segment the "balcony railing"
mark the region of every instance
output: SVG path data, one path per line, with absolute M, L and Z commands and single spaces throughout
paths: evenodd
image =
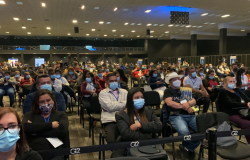
M 82 46 L 50 46 L 50 49 L 48 50 L 62 50 L 79 51 L 144 51 L 144 47 L 94 47 L 90 50 Z M 40 46 L 10 46 L 2 45 L 1 47 L 0 45 L 0 50 L 40 50 Z

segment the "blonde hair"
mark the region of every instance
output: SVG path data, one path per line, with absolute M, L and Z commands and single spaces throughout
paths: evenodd
M 229 78 L 233 78 L 235 77 L 228 76 L 224 78 L 226 79 L 223 80 L 223 87 L 226 88 L 227 88 L 227 85 L 226 85 Z

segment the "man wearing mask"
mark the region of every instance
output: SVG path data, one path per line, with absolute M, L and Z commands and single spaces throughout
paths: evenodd
M 66 110 L 65 105 L 65 100 L 62 94 L 54 91 L 52 91 L 52 86 L 51 77 L 50 79 L 49 75 L 39 75 L 37 79 L 36 86 L 38 90 L 43 89 L 49 89 L 47 90 L 51 91 L 55 98 L 57 103 L 58 111 L 64 111 Z M 23 114 L 27 113 L 27 112 L 31 111 L 32 104 L 35 96 L 36 92 L 34 92 L 27 95 L 23 105 Z
M 214 68 L 213 68 L 212 64 L 209 64 L 208 68 L 206 70 L 207 73 L 209 70 L 213 70 L 215 72 Z
M 137 66 L 136 69 L 135 68 L 132 72 L 132 77 L 136 78 L 139 83 L 143 83 L 143 79 L 144 75 L 143 75 L 142 71 L 141 71 L 139 66 Z
M 228 76 L 235 77 L 238 69 L 238 65 L 235 63 L 234 62 L 231 66 L 231 71 L 228 75 Z
M 16 83 L 16 81 L 14 77 L 10 77 L 10 73 L 11 72 L 7 71 L 4 73 L 4 77 L 0 79 L 0 106 L 3 107 L 3 97 L 5 94 L 5 93 L 9 96 L 10 102 L 10 107 L 13 107 L 14 101 L 14 93 L 15 93 L 13 85 L 17 84 Z
M 57 79 L 55 73 L 53 69 L 49 69 L 51 70 L 48 70 L 48 73 L 51 79 L 51 82 L 53 87 L 56 92 L 61 92 L 62 88 L 62 85 L 61 81 Z
M 196 98 L 198 104 L 203 104 L 203 112 L 201 113 L 207 113 L 207 111 L 209 107 L 210 102 L 209 95 L 204 86 L 203 85 L 202 81 L 200 77 L 197 77 L 197 75 L 194 68 L 192 67 L 190 67 L 186 69 L 188 73 L 187 72 L 188 76 L 186 78 L 185 76 L 183 83 L 184 87 L 187 87 L 192 88 L 192 93 L 195 94 L 195 98 Z
M 196 119 L 193 107 L 196 103 L 195 99 L 191 96 L 187 96 L 181 95 L 188 92 L 190 92 L 190 94 L 185 94 L 187 95 L 191 95 L 191 90 L 186 90 L 183 88 L 185 90 L 183 93 L 180 91 L 180 87 L 181 83 L 180 79 L 182 76 L 177 74 L 176 72 L 172 72 L 166 79 L 166 81 L 170 84 L 170 88 L 166 89 L 164 92 L 164 100 L 166 105 L 163 105 L 162 111 L 163 125 L 167 122 L 169 121 L 172 125 L 177 131 L 179 136 L 189 135 L 189 127 L 196 131 L 197 131 L 196 120 Z M 194 159 L 195 155 L 194 149 L 195 150 L 199 145 L 199 141 L 183 141 L 179 146 L 181 153 L 182 160 L 183 159 Z M 169 119 L 168 117 L 167 115 L 169 115 Z
M 95 81 L 99 82 L 99 83 L 103 89 L 105 88 L 106 78 L 107 77 L 103 76 L 102 69 L 99 68 L 96 76 L 94 77 Z
M 115 113 L 119 111 L 125 107 L 126 106 L 127 96 L 127 91 L 123 89 L 118 88 L 118 82 L 116 74 L 110 73 L 106 76 L 106 80 L 107 88 L 103 90 L 99 93 L 99 102 L 101 106 L 102 110 L 101 116 L 101 120 L 104 126 L 105 134 L 105 136 L 107 143 L 114 143 L 118 137 L 119 135 L 117 125 L 116 127 Z

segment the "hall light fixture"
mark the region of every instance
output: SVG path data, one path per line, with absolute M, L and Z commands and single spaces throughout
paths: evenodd
M 9 32 L 5 32 L 8 34 L 9 34 Z
M 32 19 L 31 18 L 27 18 L 27 20 L 32 21 Z
M 52 33 L 47 33 L 50 34 Z
M 136 36 L 139 37 L 140 37 L 140 35 Z
M 209 14 L 207 13 L 203 13 L 205 14 L 201 14 L 201 16 L 205 16 Z
M 225 15 L 220 16 L 223 18 L 225 18 L 231 16 L 228 14 Z
M 142 25 L 142 23 L 138 23 L 137 25 Z
M 164 33 L 169 33 L 169 31 L 167 31 Z
M 115 9 L 114 7 L 114 11 L 117 11 L 118 10 L 117 6 Z
M 111 24 L 111 22 L 107 22 L 106 24 Z
M 76 23 L 77 23 L 77 20 L 74 20 L 71 22 Z
M 24 26 L 21 27 L 24 29 L 26 29 L 26 27 Z
M 84 23 L 89 23 L 89 21 L 85 21 Z
M 170 27 L 174 26 L 171 24 L 172 25 L 167 25 Z
M 164 26 L 164 24 L 160 24 L 159 26 Z
M 101 21 L 100 20 L 99 24 L 103 24 L 105 22 Z
M 82 11 L 85 7 L 83 4 L 81 7 Z
M 133 30 L 130 32 L 135 32 L 135 30 Z
M 47 30 L 50 30 L 52 28 L 50 27 L 46 27 Z
M 150 31 L 150 33 L 153 33 L 155 31 Z
M 152 37 L 154 36 L 149 36 Z
M 146 10 L 145 13 L 147 13 L 151 12 L 151 10 Z
M 124 37 L 124 35 L 121 35 L 121 37 Z
M 191 27 L 191 25 L 187 25 L 186 27 Z
M 147 24 L 147 26 L 151 26 L 153 24 Z
M 155 24 L 152 26 L 157 26 L 159 24 Z
M 5 1 L 1 0 L 0 3 L 1 4 L 5 4 Z
M 116 32 L 116 30 L 112 30 L 112 32 Z
M 128 25 L 127 21 L 125 24 L 124 22 L 124 25 Z
M 95 31 L 95 29 L 91 29 L 91 31 Z
M 135 25 L 135 23 L 131 23 L 130 25 Z
M 106 36 L 108 35 L 103 35 Z
M 27 32 L 27 34 L 31 34 L 31 32 Z
M 67 35 L 71 35 L 69 32 Z
M 94 9 L 99 9 L 101 7 L 94 7 Z
M 86 34 L 86 36 L 89 36 L 89 34 Z
M 20 19 L 15 17 L 13 18 L 16 22 L 17 21 Z
M 240 31 L 244 31 L 246 30 L 242 30 Z
M 41 3 L 42 7 L 46 7 L 46 3 L 42 3 L 42 5 Z

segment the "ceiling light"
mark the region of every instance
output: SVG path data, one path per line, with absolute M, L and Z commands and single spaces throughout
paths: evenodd
M 27 34 L 31 34 L 31 32 L 27 32 Z
M 116 36 L 118 35 L 113 35 Z
M 94 7 L 94 9 L 99 9 L 101 7 Z
M 164 26 L 164 24 L 160 24 L 162 25 L 158 25 L 160 26 Z
M 142 25 L 142 23 L 138 23 L 137 25 Z
M 116 30 L 112 30 L 112 32 L 116 32 Z
M 91 31 L 95 31 L 95 29 L 91 29 Z
M 155 31 L 150 31 L 150 33 L 153 33 Z
M 82 4 L 81 9 L 84 9 L 86 7 L 83 5 Z
M 5 4 L 5 1 L 1 0 L 0 3 L 1 4 Z
M 196 28 L 200 28 L 204 26 L 199 26 Z
M 71 35 L 69 32 L 67 35 Z
M 130 32 L 135 32 L 135 30 L 133 30 Z
M 23 5 L 23 2 L 16 2 L 18 6 L 19 5 Z
M 117 11 L 118 10 L 117 6 L 115 9 L 114 7 L 114 11 Z
M 46 3 L 42 3 L 42 7 L 46 7 Z
M 147 24 L 147 26 L 151 26 L 153 24 Z
M 9 32 L 5 32 L 8 34 L 9 34 Z
M 175 25 L 175 27 L 178 27 L 180 25 Z
M 152 37 L 154 36 L 149 36 Z
M 77 20 L 74 20 L 71 22 L 76 23 L 77 23 Z
M 164 33 L 169 33 L 169 31 L 167 31 Z
M 47 33 L 50 34 L 52 33 Z
M 191 25 L 187 25 L 186 27 L 191 27 Z
M 198 27 L 196 26 L 191 26 L 194 27 Z
M 17 21 L 20 19 L 18 18 L 14 17 L 16 18 L 12 18 Z
M 167 26 L 171 27 L 174 25 L 171 24 Z
M 210 23 L 212 25 L 216 23 Z
M 108 35 L 103 35 L 106 36 Z
M 205 16 L 209 14 L 207 13 L 203 13 L 205 14 L 201 14 L 201 16 Z
M 50 30 L 52 28 L 50 27 L 46 27 L 47 30 Z
M 228 13 L 227 15 L 223 15 L 220 17 L 225 18 L 230 16 Z
M 85 21 L 84 23 L 89 23 L 89 21 Z
M 145 13 L 147 13 L 151 12 L 151 10 L 146 10 Z
M 111 24 L 111 22 L 107 22 L 106 24 Z
M 240 31 L 244 31 L 246 30 L 242 30 Z
M 121 35 L 121 37 L 124 37 L 124 35 Z
M 203 23 L 205 24 L 209 24 L 209 22 L 205 22 L 207 23 Z
M 31 18 L 27 18 L 27 20 L 31 21 L 32 19 Z
M 140 35 L 136 36 L 139 37 L 140 37 Z
M 152 26 L 157 26 L 159 24 L 155 24 Z
M 26 27 L 24 26 L 21 27 L 24 29 L 26 29 Z
M 105 22 L 101 21 L 100 20 L 99 24 L 103 24 Z
M 89 36 L 89 34 L 86 34 L 86 36 Z
M 124 23 L 124 25 L 128 25 L 128 23 Z
M 123 11 L 128 11 L 128 9 L 123 9 Z
M 131 23 L 130 25 L 135 25 L 135 23 Z

